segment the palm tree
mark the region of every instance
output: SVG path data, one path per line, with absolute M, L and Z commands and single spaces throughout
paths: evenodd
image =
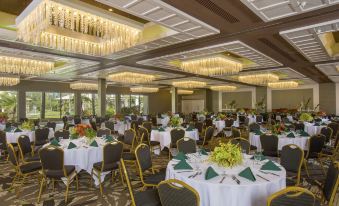
M 17 104 L 16 95 L 13 94 L 9 92 L 2 92 L 1 94 L 0 92 L 0 97 L 1 101 L 0 102 L 0 106 L 4 111 L 10 115 L 12 115 L 12 119 L 14 120 L 16 116 L 16 108 Z

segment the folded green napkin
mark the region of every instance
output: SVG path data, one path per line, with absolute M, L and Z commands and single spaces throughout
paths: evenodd
M 306 132 L 304 131 L 301 131 L 300 134 L 300 136 L 305 137 L 311 136 Z
M 286 136 L 290 138 L 295 138 L 295 136 L 293 132 L 290 133 Z
M 72 149 L 77 147 L 74 143 L 70 142 L 68 146 L 68 149 Z
M 187 160 L 182 160 L 174 166 L 174 170 L 186 170 L 186 169 L 190 170 L 194 169 L 185 161 Z
M 90 146 L 94 147 L 98 147 L 98 143 L 94 140 L 90 145 Z
M 158 129 L 159 132 L 164 132 L 165 130 L 165 129 L 161 127 L 159 128 Z
M 200 154 L 203 155 L 208 155 L 207 151 L 203 148 L 203 149 L 200 150 Z
M 60 147 L 58 146 L 61 146 L 57 140 L 56 139 L 52 139 L 50 143 L 50 145 L 56 146 Z
M 209 166 L 206 171 L 205 176 L 205 180 L 208 180 L 214 178 L 214 177 L 219 176 L 219 174 L 215 172 L 215 170 L 210 166 Z
M 267 158 L 265 156 L 261 154 L 260 157 L 260 161 L 266 160 Z M 254 156 L 252 156 L 251 158 L 253 161 L 254 157 Z
M 263 134 L 260 130 L 256 130 L 254 131 L 255 135 L 262 135 Z
M 266 170 L 277 171 L 281 171 L 281 168 L 280 168 L 270 160 L 268 162 L 264 164 L 261 168 L 261 170 Z
M 314 126 L 320 126 L 320 124 L 319 123 L 315 123 Z
M 51 138 L 51 139 L 56 141 L 59 142 L 59 139 L 55 137 Z
M 106 142 L 112 142 L 113 141 L 113 137 L 111 135 L 107 135 L 109 136 L 106 136 Z
M 323 122 L 321 125 L 324 126 L 328 125 L 327 124 Z
M 22 132 L 22 130 L 18 128 L 13 132 Z
M 193 131 L 193 129 L 191 128 L 187 128 L 186 131 Z
M 11 129 L 12 128 L 8 127 L 3 130 L 6 132 L 11 132 Z
M 179 152 L 174 158 L 173 156 L 174 159 L 181 160 L 186 160 L 187 158 L 187 157 L 183 152 Z
M 256 182 L 256 179 L 251 169 L 249 168 L 251 167 L 248 167 L 242 171 L 238 174 L 239 176 L 247 179 L 254 182 L 255 180 Z

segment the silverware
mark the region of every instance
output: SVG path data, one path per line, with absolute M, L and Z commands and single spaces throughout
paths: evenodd
M 189 176 L 188 178 L 193 178 L 194 176 L 198 174 L 198 172 L 197 172 L 194 174 Z
M 220 181 L 219 183 L 222 183 L 226 177 L 224 176 Z
M 194 175 L 193 176 L 192 178 L 194 178 L 198 175 L 202 174 L 202 172 L 198 172 Z
M 256 176 L 260 177 L 260 178 L 265 180 L 269 182 L 271 182 L 269 180 L 257 174 Z
M 179 173 L 192 172 L 195 172 L 193 170 L 191 171 L 180 171 L 176 173 Z
M 237 179 L 235 175 L 232 175 L 232 179 L 238 184 L 240 185 L 240 183 L 241 183 L 239 179 Z
M 261 173 L 265 174 L 269 174 L 280 177 L 279 175 L 272 172 L 265 172 L 260 170 Z

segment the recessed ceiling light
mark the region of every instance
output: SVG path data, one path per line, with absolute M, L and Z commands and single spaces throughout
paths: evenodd
M 108 11 L 112 12 L 114 10 L 111 8 L 109 8 Z

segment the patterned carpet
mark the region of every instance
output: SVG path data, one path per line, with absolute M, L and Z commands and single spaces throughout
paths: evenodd
M 60 182 L 56 184 L 55 191 L 53 191 L 50 184 L 49 189 L 44 191 L 40 204 L 37 204 L 38 191 L 39 189 L 38 180 L 35 178 L 30 179 L 24 186 L 20 188 L 20 193 L 17 198 L 15 191 L 7 191 L 11 184 L 12 178 L 15 174 L 12 165 L 4 160 L 0 158 L 0 183 L 1 187 L 0 192 L 0 206 L 21 205 L 28 205 L 59 206 L 66 205 L 64 201 L 65 185 Z M 89 205 L 94 205 L 99 206 L 103 205 L 120 206 L 125 206 L 130 205 L 130 200 L 128 190 L 122 186 L 120 179 L 117 177 L 113 184 L 110 178 L 110 175 L 107 175 L 104 184 L 104 194 L 101 198 L 99 189 L 94 186 L 91 188 L 89 183 L 90 175 L 85 172 L 81 172 L 79 175 L 79 189 L 77 192 L 74 184 L 71 185 L 69 195 L 68 205 L 78 206 Z M 320 167 L 315 164 L 309 164 L 310 178 L 307 178 L 306 173 L 302 173 L 303 180 L 302 183 L 303 187 L 310 189 L 314 194 L 320 194 L 319 189 L 314 184 L 314 180 L 323 181 L 324 176 Z M 168 156 L 164 154 L 162 155 L 153 157 L 154 164 L 158 168 L 166 167 L 168 160 Z M 135 189 L 142 188 L 139 180 L 135 173 L 131 171 L 132 175 L 132 184 Z M 339 205 L 339 194 L 338 194 L 334 205 Z

